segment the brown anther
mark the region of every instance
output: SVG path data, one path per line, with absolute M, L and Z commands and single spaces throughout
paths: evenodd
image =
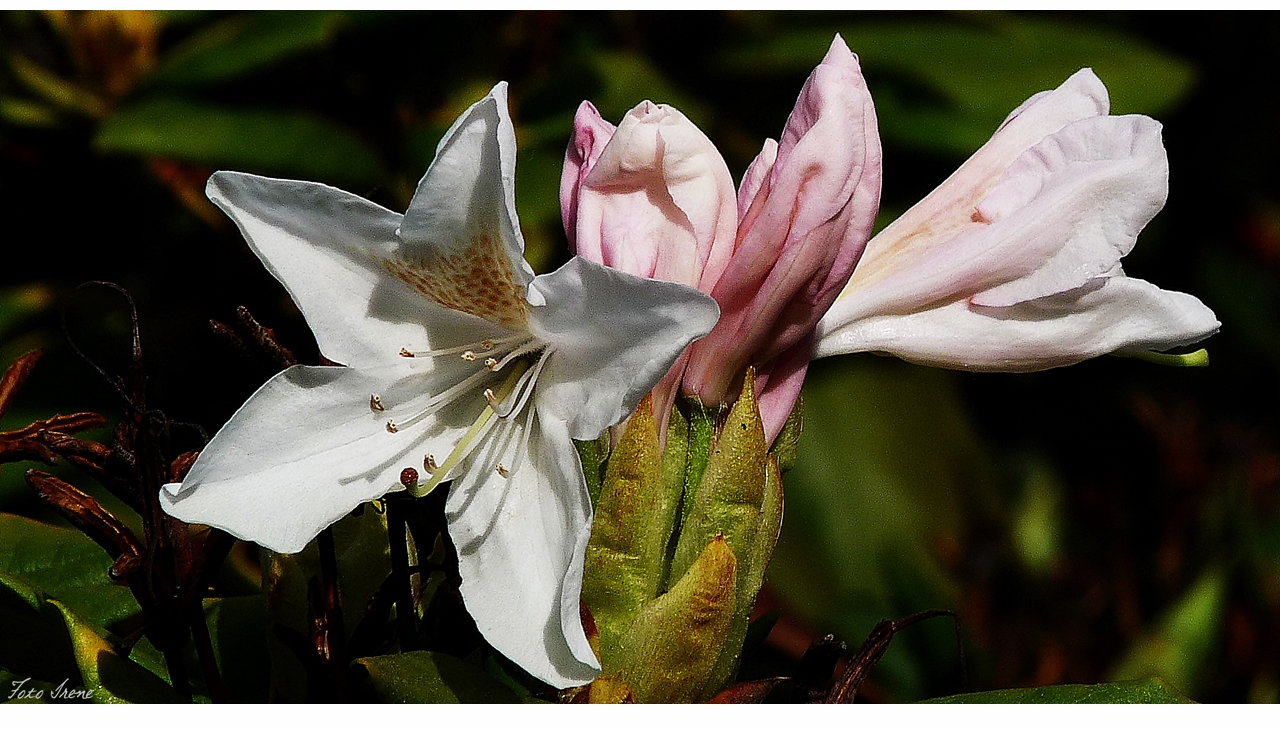
M 433 474 L 437 471 L 439 467 L 435 459 L 433 454 L 427 454 L 424 458 L 423 464 L 425 469 L 428 474 Z
M 496 345 L 492 339 L 487 339 L 482 342 L 481 347 L 486 351 L 490 350 Z
M 471 350 L 468 350 L 462 353 L 461 358 L 465 361 L 472 362 L 477 359 L 477 355 Z
M 497 472 L 501 477 L 505 478 L 509 477 L 510 473 L 509 471 L 503 464 L 499 463 L 496 468 Z
M 415 354 L 405 348 L 402 348 L 399 353 L 399 356 L 409 358 L 415 357 Z
M 498 360 L 492 357 L 488 357 L 484 363 L 487 369 L 491 370 L 495 370 Z
M 407 488 L 411 488 L 417 485 L 419 479 L 419 475 L 417 470 L 411 467 L 404 468 L 400 475 L 400 483 Z
M 373 393 L 370 397 L 370 407 L 373 412 L 381 412 L 385 411 L 385 407 L 379 395 Z
M 394 421 L 395 420 L 388 420 L 386 424 L 386 428 L 388 432 L 393 433 L 398 433 L 398 428 Z

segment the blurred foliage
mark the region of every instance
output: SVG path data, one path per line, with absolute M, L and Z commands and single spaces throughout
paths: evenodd
M 880 619 L 941 607 L 959 612 L 969 671 L 964 686 L 951 625 L 936 619 L 902 631 L 859 695 L 866 700 L 917 700 L 965 691 L 1164 677 L 1178 691 L 1203 702 L 1280 699 L 1280 446 L 1276 425 L 1280 368 L 1280 100 L 1259 91 L 1280 71 L 1280 21 L 1273 15 L 1105 13 L 1007 14 L 763 13 L 8 11 L 0 14 L 0 204 L 6 226 L 0 280 L 0 369 L 37 345 L 48 353 L 0 423 L 3 431 L 61 411 L 117 412 L 115 392 L 72 351 L 68 337 L 109 373 L 120 373 L 129 350 L 127 314 L 118 302 L 74 287 L 94 278 L 125 285 L 138 302 L 154 404 L 213 433 L 271 372 L 226 347 L 205 325 L 245 304 L 305 361 L 314 361 L 315 345 L 292 303 L 202 191 L 209 173 L 220 167 L 327 182 L 402 211 L 450 121 L 498 80 L 508 80 L 519 142 L 517 202 L 532 264 L 546 272 L 568 257 L 557 205 L 559 172 L 576 104 L 590 98 L 614 122 L 643 98 L 675 104 L 708 133 L 738 176 L 768 136 L 777 137 L 804 79 L 838 31 L 861 58 L 885 139 L 884 211 L 903 211 L 939 182 L 1022 101 L 1090 65 L 1108 86 L 1116 113 L 1148 113 L 1163 122 L 1172 173 L 1169 202 L 1125 262 L 1128 273 L 1200 296 L 1223 320 L 1208 370 L 1177 370 L 1111 357 L 1060 370 L 1017 376 L 933 371 L 867 356 L 820 361 L 811 370 L 798 463 L 786 477 L 787 512 L 761 609 L 784 609 L 766 645 L 744 661 L 743 677 L 790 673 L 810 640 L 829 632 L 856 646 Z M 38 674 L 2 658 L 0 668 L 50 682 L 93 657 L 110 656 L 129 593 L 104 577 L 106 558 L 56 523 L 22 482 L 22 467 L 0 469 L 0 510 L 11 513 L 0 526 L 0 611 L 61 645 Z M 206 606 L 220 660 L 247 667 L 263 663 L 229 636 L 263 630 L 261 598 L 243 592 L 258 577 L 250 554 L 216 583 L 228 596 Z M 426 651 L 406 658 L 447 699 L 453 677 L 477 667 Z M 97 664 L 168 675 L 145 640 L 129 655 Z M 373 692 L 412 699 L 387 681 L 376 660 L 366 664 Z M 54 471 L 113 507 L 111 498 L 68 469 Z M 261 699 L 248 686 L 227 686 L 238 699 Z M 43 550 L 45 561 L 23 562 L 30 549 Z

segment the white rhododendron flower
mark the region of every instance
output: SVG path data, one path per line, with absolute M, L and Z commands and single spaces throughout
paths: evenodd
M 346 366 L 294 366 L 275 376 L 248 400 L 209 444 L 182 483 L 164 487 L 164 510 L 182 520 L 212 525 L 278 552 L 299 552 L 316 534 L 361 504 L 407 486 L 416 496 L 452 479 L 446 507 L 450 535 L 457 547 L 464 602 L 486 640 L 536 677 L 557 687 L 586 683 L 599 671 L 580 620 L 579 595 L 592 511 L 574 439 L 590 440 L 626 417 L 688 344 L 713 328 L 719 311 L 711 297 L 681 284 L 643 279 L 577 257 L 554 273 L 535 277 L 523 257 L 524 245 L 514 206 L 515 138 L 503 83 L 454 122 L 403 216 L 329 186 L 219 171 L 208 182 L 208 196 L 237 223 L 245 239 L 302 310 L 325 357 Z
M 1190 344 L 1215 333 L 1220 326 L 1212 311 L 1194 297 L 1125 276 L 1119 265 L 1143 228 L 1164 205 L 1168 191 L 1168 164 L 1158 122 L 1141 115 L 1110 116 L 1107 90 L 1091 70 L 1083 69 L 1057 89 L 1035 95 L 1013 112 L 986 143 L 945 182 L 869 242 L 852 278 L 818 326 L 817 357 L 863 351 L 883 352 L 926 365 L 986 371 L 1031 371 L 1070 364 L 1106 353 L 1133 354 Z

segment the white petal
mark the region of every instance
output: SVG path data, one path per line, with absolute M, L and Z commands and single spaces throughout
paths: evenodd
M 389 417 L 403 420 L 421 409 L 432 392 L 441 392 L 463 375 L 463 366 L 451 364 L 424 371 L 424 363 L 410 360 L 374 370 L 337 367 L 292 367 L 270 379 L 241 408 L 206 447 L 180 486 L 170 484 L 160 496 L 167 513 L 188 522 L 212 525 L 277 552 L 298 552 L 320 531 L 359 505 L 400 487 L 400 471 L 408 466 L 423 472 L 423 457 L 430 452 L 440 462 L 487 403 L 479 391 L 415 425 L 390 434 L 385 426 Z M 369 402 L 373 394 L 380 395 L 386 411 L 374 411 Z
M 994 247 L 1007 248 L 1009 258 L 1032 251 L 1053 251 L 1030 274 L 977 294 L 972 303 L 984 306 L 1005 306 L 1077 288 L 1088 280 L 1112 270 L 1133 247 L 1140 231 L 1164 206 L 1168 189 L 1168 163 L 1158 122 L 1144 116 L 1095 117 L 1069 125 L 1026 151 L 1003 175 L 978 206 L 980 216 L 992 222 L 987 230 Z
M 1158 122 L 1143 116 L 1093 117 L 1071 124 L 1046 138 L 1019 157 L 980 200 L 961 200 L 935 220 L 921 219 L 917 211 L 938 208 L 942 187 L 902 218 L 876 236 L 845 290 L 826 316 L 830 322 L 849 321 L 881 314 L 909 312 L 968 297 L 983 306 L 1004 306 L 1077 288 L 1092 278 L 1111 272 L 1134 244 L 1140 231 L 1163 206 L 1167 193 L 1168 165 Z
M 1162 290 L 1146 281 L 1118 276 L 1097 279 L 1081 289 L 1004 308 L 974 307 L 963 301 L 905 316 L 876 316 L 819 332 L 819 345 L 815 357 L 863 351 L 888 353 L 918 364 L 978 371 L 1033 371 L 1071 364 L 1106 353 L 1163 350 L 1200 341 L 1220 328 L 1213 312 L 1192 295 Z
M 546 304 L 533 310 L 530 329 L 554 350 L 539 378 L 537 396 L 539 410 L 566 422 L 572 438 L 589 441 L 630 414 L 646 392 L 666 373 L 686 345 L 711 331 L 720 311 L 711 297 L 682 284 L 640 278 L 575 257 L 554 273 L 539 276 L 531 287 L 544 295 Z
M 1082 69 L 1056 89 L 1033 96 L 1010 115 L 993 136 L 937 188 L 871 240 L 842 295 L 831 310 L 851 319 L 893 311 L 906 313 L 934 303 L 970 295 L 1033 271 L 1048 254 L 1037 248 L 1018 251 L 1018 260 L 1010 260 L 1005 252 L 985 249 L 985 225 L 974 219 L 975 208 L 1005 171 L 1031 146 L 1072 123 L 1105 115 L 1108 105 L 1106 89 L 1090 69 Z M 984 259 L 982 251 L 992 254 Z
M 524 434 L 525 423 L 505 422 L 472 457 L 464 476 L 453 482 L 446 504 L 450 534 L 458 550 L 462 597 L 466 606 L 487 641 L 535 677 L 558 688 L 584 684 L 596 676 L 599 667 L 581 625 L 579 604 L 584 554 L 590 532 L 591 508 L 578 456 L 563 423 L 534 416 L 523 463 L 512 463 Z M 498 471 L 499 463 L 510 472 L 505 478 Z
M 326 358 L 356 367 L 388 361 L 403 347 L 422 349 L 460 345 L 462 333 L 477 334 L 475 321 L 435 305 L 385 272 L 382 262 L 394 256 L 400 245 L 394 234 L 400 216 L 358 196 L 318 183 L 275 179 L 224 171 L 212 174 L 207 186 L 207 196 L 235 221 L 249 245 L 270 271 L 285 287 L 306 318 Z M 428 335 L 428 322 L 435 336 Z
M 1078 71 L 1057 88 L 1035 94 L 1009 114 L 993 136 L 994 145 L 1020 151 L 1035 143 L 1047 135 L 1073 122 L 1088 118 L 1107 115 L 1109 111 L 1109 97 L 1105 86 L 1091 69 L 1086 68 Z
M 474 104 L 456 120 L 438 145 L 435 158 L 417 187 L 398 232 L 410 255 L 421 257 L 425 254 L 461 255 L 484 236 L 517 285 L 524 288 L 535 276 L 523 257 L 524 244 L 517 217 L 514 196 L 516 145 L 514 128 L 508 113 L 506 82 L 496 85 L 487 96 Z

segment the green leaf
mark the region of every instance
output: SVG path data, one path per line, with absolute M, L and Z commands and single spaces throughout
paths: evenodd
M 78 531 L 46 524 L 7 513 L 0 513 L 0 573 L 14 576 L 72 608 L 93 624 L 105 627 L 136 614 L 140 608 L 128 587 L 113 582 L 107 573 L 113 561 L 98 545 Z
M 0 288 L 0 339 L 4 339 L 34 315 L 52 304 L 54 297 L 51 287 L 40 283 L 28 283 Z M 4 363 L 3 368 L 12 363 Z
M 32 704 L 51 703 L 51 694 L 56 690 L 57 684 L 46 681 L 35 680 L 29 676 L 0 669 L 0 703 L 19 704 L 34 703 Z
M 1111 671 L 1111 678 L 1118 680 L 1146 678 L 1152 676 L 1161 676 L 1190 695 L 1194 695 L 1208 666 L 1209 657 L 1222 646 L 1227 589 L 1226 579 L 1222 568 L 1214 568 L 1207 571 L 1160 619 L 1155 629 L 1137 639 L 1126 654 Z
M 9 65 L 14 75 L 30 89 L 51 104 L 78 113 L 94 117 L 104 116 L 108 109 L 104 101 L 92 93 L 46 69 L 41 65 L 27 59 L 23 56 L 17 53 L 8 55 Z
M 48 128 L 57 126 L 62 122 L 57 111 L 41 103 L 8 96 L 0 96 L 0 119 L 19 126 L 42 127 Z
M 190 85 L 221 81 L 242 75 L 296 54 L 324 46 L 330 42 L 345 20 L 342 13 L 323 11 L 244 12 L 206 27 L 167 53 L 158 68 L 146 81 L 151 84 Z
M 73 648 L 60 612 L 48 603 L 44 592 L 10 575 L 0 573 L 0 636 L 0 665 L 22 676 L 55 684 L 67 678 L 80 681 Z
M 360 658 L 352 663 L 363 668 L 379 700 L 385 703 L 518 703 L 519 699 L 513 692 L 482 669 L 447 654 L 423 651 L 416 651 L 407 653 Z
M 664 479 L 663 458 L 653 411 L 652 397 L 646 397 L 631 416 L 625 431 L 611 455 L 598 501 L 585 560 L 582 599 L 590 609 L 599 633 L 599 647 L 602 663 L 606 668 L 613 665 L 623 649 L 620 643 L 643 606 L 657 596 L 661 587 L 668 546 L 674 526 L 683 483 Z
M 178 694 L 162 679 L 129 659 L 118 655 L 108 641 L 87 622 L 73 611 L 57 601 L 48 601 L 61 612 L 71 638 L 84 687 L 89 690 L 94 703 L 184 703 L 188 701 Z
M 929 700 L 923 703 L 968 704 L 1177 704 L 1194 703 L 1160 678 L 1149 679 L 1090 685 L 1061 685 L 1019 689 L 1009 689 L 956 695 Z
M 382 164 L 373 150 L 349 130 L 309 112 L 253 108 L 226 108 L 175 98 L 157 98 L 118 111 L 102 122 L 95 143 L 101 151 L 168 157 L 211 166 L 369 187 L 383 178 Z
M 268 699 L 270 657 L 267 650 L 266 627 L 266 599 L 265 594 L 215 599 L 205 599 L 205 607 L 212 646 L 221 677 L 231 701 L 239 703 L 265 703 Z

